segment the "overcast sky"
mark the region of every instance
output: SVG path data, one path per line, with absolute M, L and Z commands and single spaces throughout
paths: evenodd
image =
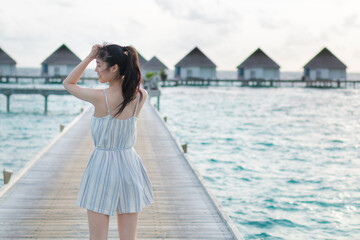
M 227 0 L 110 0 L 2 0 L 0 11 L 0 47 L 16 60 L 18 67 L 40 67 L 40 63 L 64 42 L 78 57 L 84 58 L 95 43 L 109 42 L 124 45 L 133 45 L 148 60 L 155 55 L 172 70 L 175 64 L 197 45 L 217 66 L 217 70 L 233 70 L 253 52 L 259 47 L 281 66 L 281 71 L 301 71 L 304 65 L 325 46 L 347 65 L 349 72 L 360 72 L 360 19 L 359 14 L 360 0 L 259 0 L 253 1 Z

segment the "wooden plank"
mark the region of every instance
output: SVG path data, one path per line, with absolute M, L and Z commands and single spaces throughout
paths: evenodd
M 88 239 L 88 227 L 86 210 L 75 205 L 78 189 L 85 166 L 92 153 L 93 147 L 90 129 L 90 118 L 93 110 L 86 109 L 78 119 L 67 128 L 40 154 L 17 176 L 11 181 L 9 186 L 0 189 L 0 239 L 23 239 L 27 238 L 46 239 Z M 143 161 L 153 186 L 155 203 L 143 209 L 139 216 L 137 236 L 139 240 L 152 239 L 243 239 L 235 234 L 217 207 L 199 178 L 194 172 L 178 145 L 160 117 L 150 104 L 146 102 L 138 121 L 138 135 L 135 147 Z M 109 239 L 118 239 L 116 216 L 112 216 L 110 220 Z

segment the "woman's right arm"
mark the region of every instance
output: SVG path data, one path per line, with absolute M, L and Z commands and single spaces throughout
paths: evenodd
M 89 102 L 94 104 L 94 103 L 98 101 L 98 98 L 102 96 L 100 90 L 96 89 L 80 87 L 77 83 L 83 73 L 90 62 L 95 58 L 98 51 L 100 46 L 102 45 L 94 45 L 89 55 L 81 62 L 76 66 L 63 82 L 63 85 L 68 92 L 78 98 Z

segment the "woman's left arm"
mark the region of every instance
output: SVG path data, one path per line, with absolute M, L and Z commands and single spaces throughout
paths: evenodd
M 89 102 L 94 104 L 97 100 L 97 98 L 99 95 L 99 89 L 96 89 L 80 87 L 77 83 L 83 73 L 90 62 L 94 59 L 95 59 L 97 53 L 101 45 L 94 45 L 89 55 L 80 63 L 76 66 L 63 82 L 63 85 L 68 92 L 78 98 Z

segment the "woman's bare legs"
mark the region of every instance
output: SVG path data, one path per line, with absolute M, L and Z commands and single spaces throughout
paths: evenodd
M 107 215 L 87 210 L 88 220 L 89 224 L 90 240 L 107 240 L 108 235 L 109 223 L 109 215 Z
M 119 214 L 118 212 L 117 216 L 117 220 L 118 226 L 119 236 L 121 240 L 136 240 L 136 232 L 137 228 L 138 214 L 140 213 L 127 213 Z

